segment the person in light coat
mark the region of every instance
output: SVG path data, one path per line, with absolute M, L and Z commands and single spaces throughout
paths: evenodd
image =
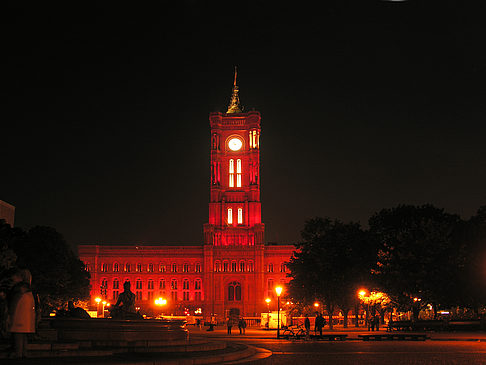
M 12 277 L 13 286 L 10 292 L 9 305 L 8 331 L 12 333 L 14 344 L 14 352 L 10 356 L 14 358 L 20 358 L 25 357 L 27 348 L 27 334 L 31 333 L 35 333 L 35 322 L 36 316 L 35 307 L 35 303 L 31 288 L 31 276 L 30 271 L 25 269 L 15 272 Z

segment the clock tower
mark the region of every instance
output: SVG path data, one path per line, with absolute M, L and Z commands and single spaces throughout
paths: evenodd
M 256 111 L 244 112 L 240 105 L 235 71 L 234 83 L 231 100 L 226 113 L 216 112 L 210 114 L 211 140 L 210 165 L 211 172 L 210 181 L 209 223 L 204 225 L 204 240 L 206 245 L 221 246 L 254 246 L 264 243 L 264 225 L 261 221 L 260 180 L 260 113 Z

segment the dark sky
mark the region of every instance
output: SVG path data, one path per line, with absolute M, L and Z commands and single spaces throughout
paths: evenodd
M 231 92 L 234 65 L 238 65 L 239 98 L 247 111 L 254 108 L 262 113 L 262 202 L 267 241 L 292 242 L 298 239 L 305 220 L 317 215 L 365 223 L 375 211 L 402 203 L 415 204 L 430 203 L 467 218 L 486 202 L 486 71 L 485 8 L 455 7 L 462 2 L 386 1 L 324 1 L 312 6 L 302 2 L 173 2 L 180 4 L 157 8 L 120 2 L 101 6 L 88 5 L 47 7 L 15 1 L 3 6 L 0 17 L 2 28 L 2 94 L 0 199 L 15 205 L 17 226 L 49 225 L 58 229 L 71 243 L 119 242 L 132 243 L 202 243 L 202 225 L 208 220 L 209 170 L 209 112 L 225 111 Z

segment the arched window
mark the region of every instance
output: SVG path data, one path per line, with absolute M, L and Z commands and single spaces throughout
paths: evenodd
M 142 265 L 141 263 L 137 263 L 136 267 L 136 271 L 138 272 L 142 272 Z
M 234 187 L 234 161 L 235 160 L 231 159 L 229 161 L 229 187 L 232 188 Z
M 183 272 L 187 273 L 188 271 L 189 273 L 189 265 L 188 263 L 184 263 L 183 266 Z
M 268 279 L 267 284 L 267 296 L 273 298 L 275 296 L 274 287 L 274 280 L 272 279 Z
M 244 261 L 240 261 L 239 266 L 239 270 L 240 272 L 244 272 L 245 270 L 245 263 Z
M 223 272 L 227 272 L 229 267 L 229 263 L 226 261 L 224 261 L 223 264 Z
M 237 213 L 237 220 L 238 224 L 243 224 L 243 210 L 242 208 L 238 208 Z
M 152 264 L 151 262 L 148 266 L 148 272 L 153 272 L 154 268 L 153 262 Z
M 141 289 L 143 288 L 143 284 L 141 279 L 137 279 L 136 282 L 136 289 L 142 290 Z
M 113 300 L 117 300 L 118 299 L 119 291 L 119 282 L 117 278 L 116 277 L 113 281 L 113 287 L 112 296 Z
M 107 298 L 108 280 L 105 278 L 103 278 L 102 280 L 101 278 L 100 293 L 102 297 L 103 298 Z
M 237 270 L 237 263 L 238 262 L 234 261 L 231 263 L 231 270 L 232 272 L 236 272 Z
M 269 272 L 273 273 L 274 269 L 273 271 L 273 263 L 270 263 L 268 266 L 268 272 Z
M 253 261 L 249 261 L 248 264 L 248 272 L 253 272 L 254 270 L 254 265 Z
M 194 300 L 198 302 L 201 302 L 202 298 L 201 289 L 202 288 L 201 281 L 200 279 L 196 279 L 194 285 L 195 292 L 194 295 Z
M 233 210 L 232 208 L 228 208 L 227 211 L 227 221 L 228 225 L 234 224 L 233 223 Z
M 106 263 L 102 263 L 101 266 L 101 272 L 105 272 L 109 271 L 107 269 L 108 265 Z
M 216 261 L 215 264 L 215 272 L 220 272 L 221 270 L 221 265 L 219 261 Z
M 228 286 L 228 301 L 240 301 L 241 299 L 241 286 L 239 282 L 233 281 L 235 282 L 231 282 Z
M 159 267 L 159 271 L 162 272 L 166 272 L 166 267 L 164 263 L 160 263 Z
M 119 272 L 119 265 L 118 263 L 114 263 L 113 266 L 113 272 Z
M 154 282 L 151 278 L 150 280 L 149 278 L 147 287 L 149 290 L 153 290 L 154 288 Z
M 236 179 L 236 185 L 237 187 L 241 187 L 242 185 L 242 178 L 241 180 L 242 172 L 241 159 L 237 159 Z
M 282 272 L 286 272 L 286 264 L 284 263 L 282 263 L 280 267 L 280 271 Z
M 165 281 L 164 279 L 160 279 L 159 284 L 159 289 L 161 290 L 165 290 Z
M 171 282 L 171 290 L 177 290 L 177 279 L 172 279 Z
M 178 264 L 174 263 L 172 265 L 172 272 L 177 272 L 177 265 Z
M 198 263 L 195 265 L 195 272 L 200 273 L 201 271 L 201 265 L 202 264 Z
M 125 272 L 129 272 L 131 271 L 131 267 L 129 263 L 126 263 L 125 266 Z
M 184 279 L 183 282 L 183 289 L 185 290 L 189 290 L 189 281 L 188 279 Z

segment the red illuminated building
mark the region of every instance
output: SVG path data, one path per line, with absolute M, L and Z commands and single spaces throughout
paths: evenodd
M 161 297 L 167 300 L 166 313 L 182 313 L 184 308 L 200 308 L 205 316 L 212 315 L 225 316 L 230 312 L 248 316 L 255 316 L 267 310 L 266 298 L 275 298 L 274 286 L 288 282 L 285 263 L 291 257 L 294 247 L 290 245 L 270 245 L 264 243 L 264 226 L 262 222 L 260 194 L 260 153 L 261 117 L 258 111 L 243 112 L 239 101 L 236 73 L 230 104 L 226 113 L 216 112 L 209 115 L 211 129 L 209 222 L 204 225 L 204 243 L 199 245 L 104 245 L 84 244 L 79 246 L 79 254 L 91 274 L 91 298 L 102 297 L 113 302 L 122 290 L 124 281 L 131 281 L 132 292 L 136 293 L 138 306 L 148 308 L 154 305 L 154 299 Z

